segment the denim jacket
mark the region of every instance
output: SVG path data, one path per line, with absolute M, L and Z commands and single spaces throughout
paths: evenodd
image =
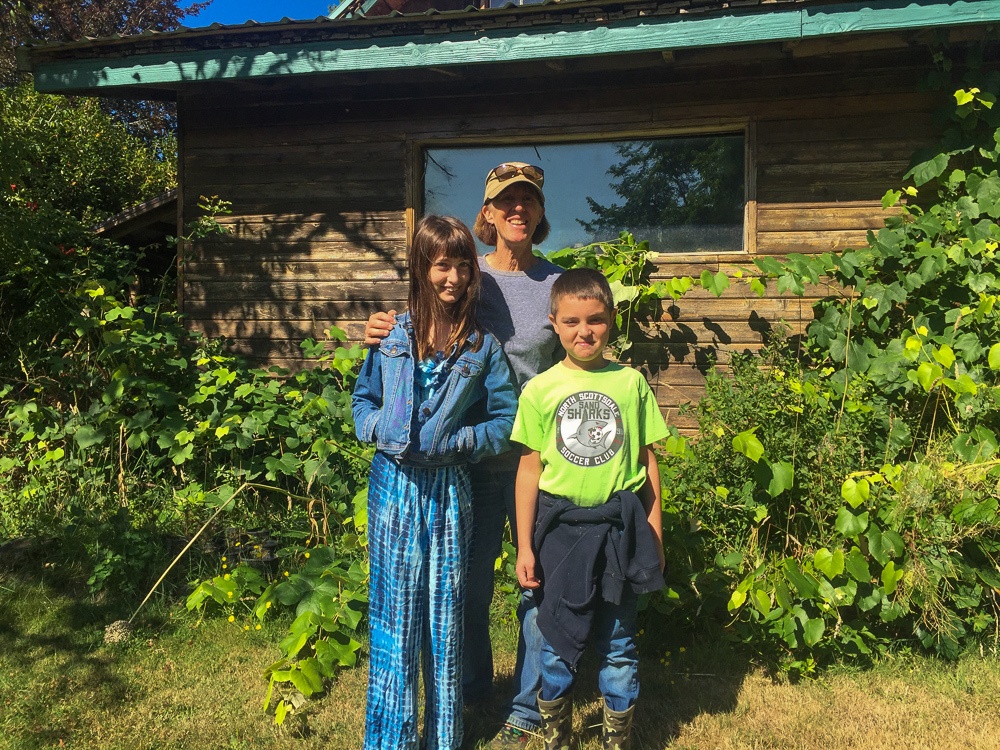
M 474 353 L 467 344 L 447 359 L 448 370 L 441 385 L 427 401 L 415 404 L 416 349 L 409 314 L 397 316 L 397 323 L 377 349 L 370 349 L 352 394 L 352 408 L 357 437 L 364 442 L 375 442 L 378 450 L 405 463 L 425 465 L 450 465 L 476 461 L 508 450 L 517 401 L 512 375 L 498 340 L 487 333 L 480 349 Z

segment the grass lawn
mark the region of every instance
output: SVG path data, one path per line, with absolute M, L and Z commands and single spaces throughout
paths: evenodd
M 45 748 L 231 748 L 304 748 L 347 749 L 361 747 L 365 667 L 344 672 L 328 691 L 278 731 L 260 708 L 264 690 L 261 669 L 276 657 L 281 625 L 257 631 L 216 618 L 198 622 L 178 604 L 160 603 L 143 616 L 137 635 L 125 645 L 105 646 L 103 626 L 126 615 L 131 603 L 96 602 L 73 587 L 2 573 L 0 577 L 0 747 L 22 750 Z M 735 749 L 794 748 L 808 750 L 1000 748 L 1000 660 L 970 654 L 953 665 L 921 657 L 892 658 L 867 671 L 837 668 L 816 679 L 795 684 L 769 678 L 728 645 L 711 642 L 659 647 L 652 636 L 643 636 L 642 697 L 638 708 L 634 748 Z M 496 626 L 498 699 L 484 710 L 467 713 L 467 748 L 472 748 L 499 728 L 502 698 L 509 692 L 515 634 L 509 624 Z M 583 749 L 599 748 L 594 725 L 599 719 L 593 663 L 584 663 L 577 696 L 576 722 Z

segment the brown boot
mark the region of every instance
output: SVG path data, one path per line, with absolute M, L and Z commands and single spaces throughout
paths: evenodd
M 602 750 L 626 750 L 629 746 L 629 738 L 631 731 L 634 705 L 621 712 L 611 710 L 605 701 L 603 710 L 602 743 Z
M 572 732 L 572 694 L 550 701 L 541 700 L 539 692 L 538 704 L 541 720 L 541 732 L 543 737 L 545 750 L 570 750 L 570 743 Z

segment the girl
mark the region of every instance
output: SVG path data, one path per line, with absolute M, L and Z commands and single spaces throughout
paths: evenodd
M 456 750 L 461 744 L 462 621 L 465 566 L 471 531 L 471 492 L 466 464 L 508 450 L 517 397 L 500 344 L 480 328 L 475 317 L 481 277 L 474 241 L 466 225 L 450 217 L 427 216 L 419 222 L 409 251 L 409 313 L 399 316 L 389 334 L 367 357 L 355 388 L 352 403 L 357 436 L 376 445 L 368 492 L 370 575 L 370 664 L 365 739 L 365 750 L 407 750 L 418 747 L 417 706 L 418 664 L 423 656 L 425 699 L 424 744 L 426 750 Z

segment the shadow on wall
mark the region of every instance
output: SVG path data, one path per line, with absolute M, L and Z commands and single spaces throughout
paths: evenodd
M 359 340 L 363 331 L 362 323 L 374 310 L 401 309 L 405 299 L 405 222 L 400 211 L 375 210 L 346 213 L 284 213 L 228 217 L 222 222 L 232 230 L 231 235 L 199 241 L 188 252 L 182 263 L 183 310 L 190 325 L 210 337 L 229 339 L 232 350 L 259 364 L 275 364 L 294 369 L 302 360 L 300 345 L 305 338 L 323 340 L 330 324 L 345 329 L 352 340 Z

